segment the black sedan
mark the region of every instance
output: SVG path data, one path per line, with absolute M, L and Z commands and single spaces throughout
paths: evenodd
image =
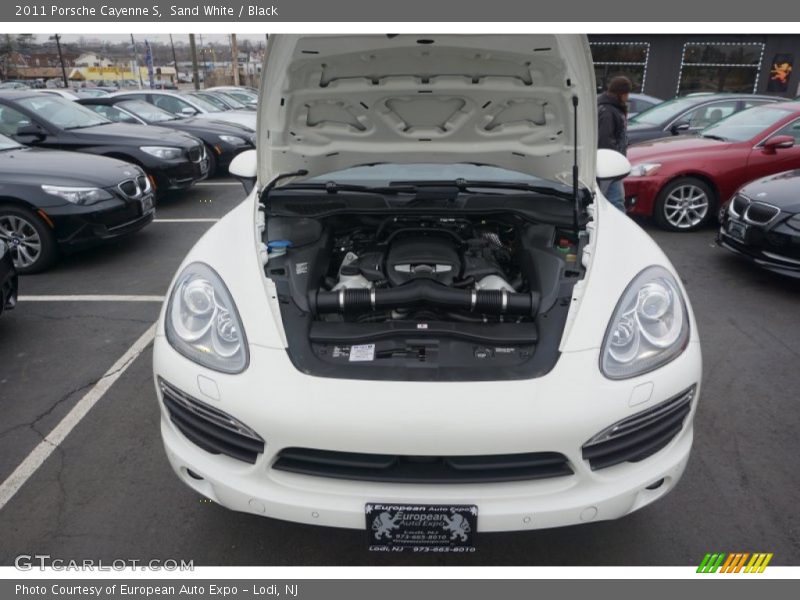
M 17 299 L 18 280 L 10 249 L 4 241 L 0 240 L 0 316 L 6 310 L 10 309 L 15 307 Z
M 13 138 L 20 143 L 45 148 L 77 151 L 116 158 L 141 166 L 151 179 L 157 193 L 185 189 L 208 176 L 209 163 L 204 144 L 190 135 L 158 127 L 142 127 L 112 122 L 73 101 L 35 91 L 27 92 L 0 92 L 0 133 Z
M 133 233 L 150 223 L 154 216 L 153 192 L 149 179 L 140 167 L 115 159 L 84 154 L 26 147 L 0 134 L 0 240 L 5 243 L 19 273 L 33 273 L 45 269 L 55 261 L 60 251 L 77 249 Z
M 785 101 L 784 99 L 771 96 L 761 96 L 750 94 L 731 94 L 727 93 L 711 94 L 700 93 L 681 97 L 666 101 L 640 113 L 630 119 L 628 126 L 628 143 L 632 144 L 670 136 L 697 132 L 736 112 L 771 102 Z
M 173 129 L 190 134 L 204 142 L 209 160 L 209 170 L 211 174 L 220 173 L 226 170 L 233 158 L 241 152 L 255 147 L 255 134 L 242 126 L 227 122 L 195 117 L 180 117 L 141 100 L 133 100 L 117 97 L 83 99 L 78 102 L 113 122 L 121 123 L 151 125 Z
M 765 269 L 784 275 L 800 278 L 800 170 L 791 170 L 754 181 L 741 188 L 723 210 L 717 244 L 749 259 Z

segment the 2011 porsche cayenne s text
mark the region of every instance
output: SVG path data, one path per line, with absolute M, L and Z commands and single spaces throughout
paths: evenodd
M 154 350 L 154 375 L 162 414 L 161 431 L 168 458 L 178 476 L 197 492 L 231 509 L 304 523 L 367 529 L 372 549 L 415 547 L 471 548 L 476 532 L 543 528 L 622 517 L 660 498 L 677 484 L 689 458 L 701 376 L 701 356 L 696 325 L 684 287 L 667 258 L 644 232 L 603 198 L 595 179 L 623 178 L 631 166 L 620 154 L 596 150 L 595 84 L 589 46 L 584 36 L 529 35 L 271 36 L 264 70 L 257 149 L 234 158 L 231 172 L 254 183 L 250 197 L 211 229 L 188 254 L 173 281 L 161 315 Z

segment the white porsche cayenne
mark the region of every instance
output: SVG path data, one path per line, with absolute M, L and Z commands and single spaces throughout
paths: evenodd
M 171 285 L 154 344 L 154 370 L 166 456 L 180 479 L 202 495 L 230 509 L 303 523 L 367 529 L 373 549 L 403 546 L 472 549 L 476 532 L 536 529 L 623 517 L 662 497 L 678 483 L 689 457 L 701 378 L 701 355 L 696 325 L 685 290 L 668 259 L 646 233 L 604 199 L 596 181 L 623 177 L 631 167 L 624 156 L 596 149 L 595 79 L 587 40 L 578 35 L 271 36 L 263 72 L 257 151 L 241 154 L 230 169 L 251 190 L 247 199 L 207 232 L 186 257 Z

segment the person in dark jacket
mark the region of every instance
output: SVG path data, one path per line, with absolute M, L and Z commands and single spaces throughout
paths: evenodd
M 598 96 L 598 148 L 613 150 L 625 155 L 627 150 L 627 126 L 628 98 L 632 88 L 632 83 L 627 77 L 617 76 L 610 80 L 606 91 Z M 622 181 L 617 181 L 610 184 L 605 191 L 606 198 L 616 207 L 624 212 L 624 189 Z

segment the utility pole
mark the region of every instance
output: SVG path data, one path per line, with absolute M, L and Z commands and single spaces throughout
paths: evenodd
M 195 90 L 199 90 L 199 71 L 197 59 L 197 55 L 195 38 L 195 34 L 189 33 L 190 49 L 193 74 L 193 81 Z
M 66 72 L 65 65 L 61 48 L 60 43 L 60 35 L 55 33 L 54 37 L 56 42 L 59 59 L 62 72 L 62 75 L 65 89 L 69 88 L 68 84 L 68 80 Z
M 179 78 L 179 72 L 174 43 L 172 34 L 170 33 L 169 35 L 171 46 L 173 58 L 173 62 L 175 70 L 175 80 L 174 82 L 177 86 Z
M 238 51 L 238 47 L 237 43 L 236 34 L 231 34 L 231 48 L 233 71 L 233 86 L 240 86 L 239 72 Z

